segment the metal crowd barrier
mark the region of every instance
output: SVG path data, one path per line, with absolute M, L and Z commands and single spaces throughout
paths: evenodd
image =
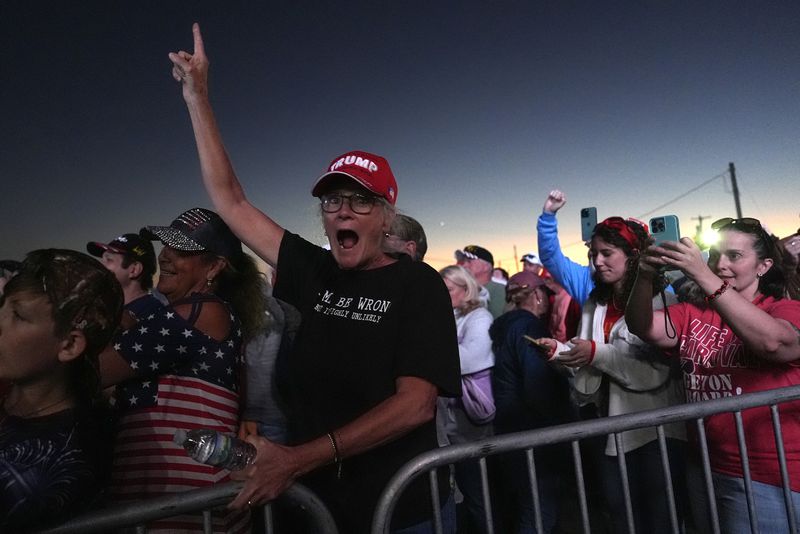
M 95 532 L 106 532 L 124 528 L 134 528 L 137 534 L 147 533 L 147 523 L 155 520 L 167 518 L 186 513 L 203 512 L 204 533 L 213 534 L 211 518 L 211 510 L 227 505 L 243 487 L 244 482 L 231 482 L 208 488 L 189 491 L 155 499 L 97 511 L 73 519 L 57 527 L 42 531 L 39 534 L 87 534 Z M 312 532 L 323 534 L 339 534 L 336 525 L 329 511 L 314 493 L 300 484 L 294 484 L 278 499 L 301 507 L 307 517 Z M 280 533 L 275 528 L 272 512 L 272 503 L 264 505 L 264 531 L 268 534 Z
M 488 482 L 486 456 L 525 450 L 531 486 L 537 531 L 543 532 L 533 447 L 571 442 L 582 527 L 584 534 L 591 534 L 579 440 L 600 436 L 613 435 L 619 451 L 622 431 L 656 427 L 670 510 L 672 532 L 678 534 L 682 526 L 678 524 L 663 425 L 694 420 L 696 424 L 709 509 L 708 513 L 712 532 L 721 534 L 711 475 L 710 462 L 703 418 L 722 413 L 733 413 L 743 467 L 745 491 L 752 533 L 758 532 L 741 412 L 746 409 L 769 406 L 782 478 L 782 487 L 788 527 L 786 532 L 799 533 L 790 488 L 778 408 L 779 404 L 800 399 L 800 385 L 675 406 L 665 408 L 556 426 L 548 428 L 495 436 L 471 443 L 447 446 L 421 454 L 403 466 L 390 481 L 379 499 L 372 524 L 372 534 L 389 534 L 392 516 L 399 497 L 412 480 L 424 473 L 428 474 L 432 494 L 431 513 L 436 534 L 442 534 L 442 522 L 438 499 L 438 481 L 435 475 L 435 468 L 467 460 L 479 460 L 486 522 L 485 531 L 489 534 L 495 533 Z M 626 505 L 628 532 L 633 533 L 635 529 L 626 472 L 625 455 L 620 453 L 617 457 L 623 485 L 622 489 Z

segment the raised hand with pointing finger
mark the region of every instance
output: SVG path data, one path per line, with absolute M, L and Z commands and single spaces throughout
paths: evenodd
M 188 100 L 195 96 L 207 96 L 208 90 L 208 71 L 209 63 L 205 53 L 199 24 L 193 23 L 193 29 L 194 50 L 191 54 L 183 50 L 169 53 L 168 57 L 173 62 L 172 74 L 173 78 L 182 84 L 184 98 Z

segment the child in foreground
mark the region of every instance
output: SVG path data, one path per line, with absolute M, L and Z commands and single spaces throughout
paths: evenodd
M 96 501 L 104 476 L 104 461 L 110 454 L 103 450 L 109 442 L 100 428 L 98 354 L 108 343 L 119 322 L 123 303 L 122 291 L 114 275 L 90 256 L 70 250 L 44 249 L 29 253 L 15 276 L 9 280 L 0 299 L 0 474 L 0 531 L 17 532 L 34 530 L 57 523 L 84 511 Z

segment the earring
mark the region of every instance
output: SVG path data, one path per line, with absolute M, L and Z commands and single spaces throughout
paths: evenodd
M 213 283 L 213 279 L 207 279 L 206 285 L 208 286 L 206 287 L 211 287 Z
M 757 273 L 756 275 L 758 279 L 762 278 L 763 274 L 761 273 Z

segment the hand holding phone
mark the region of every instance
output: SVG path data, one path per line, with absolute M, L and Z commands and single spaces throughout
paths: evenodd
M 540 341 L 532 337 L 527 335 L 523 335 L 523 338 L 530 344 L 541 351 L 549 360 L 552 356 L 553 349 L 548 344 L 540 342 Z
M 667 241 L 680 241 L 680 236 L 679 221 L 677 216 L 673 215 L 666 215 L 664 216 L 651 218 L 649 223 L 650 225 L 651 236 L 654 240 L 654 244 L 658 246 Z

